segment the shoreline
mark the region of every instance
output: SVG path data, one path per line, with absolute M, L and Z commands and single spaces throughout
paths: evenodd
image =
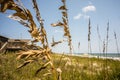
M 65 55 L 74 56 L 84 57 L 89 58 L 99 58 L 97 59 L 101 58 L 99 59 L 105 59 L 103 60 L 108 59 L 120 61 L 120 57 L 114 57 L 106 56 L 108 57 L 103 56 L 93 55 L 85 53 L 83 54 L 71 54 L 73 55 L 69 54 L 65 54 Z

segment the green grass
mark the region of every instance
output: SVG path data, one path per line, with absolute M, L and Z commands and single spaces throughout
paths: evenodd
M 107 61 L 107 68 L 108 69 L 104 68 L 105 64 L 105 60 L 93 58 L 91 59 L 80 57 L 74 56 L 70 56 L 64 55 L 61 59 L 61 55 L 56 54 L 52 54 L 53 61 L 55 65 L 55 67 L 58 67 L 62 69 L 62 80 L 120 80 L 120 61 L 108 60 Z M 0 55 L 0 80 L 41 80 L 53 80 L 53 79 L 52 75 L 51 75 L 44 77 L 43 78 L 43 74 L 47 72 L 47 70 L 43 70 L 40 72 L 35 76 L 35 71 L 41 67 L 41 65 L 35 62 L 36 63 L 32 63 L 22 68 L 17 70 L 17 66 L 21 64 L 24 60 L 16 60 L 16 54 L 14 53 L 8 53 L 6 54 Z

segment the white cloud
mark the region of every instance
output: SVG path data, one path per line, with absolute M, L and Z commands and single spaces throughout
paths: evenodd
M 87 12 L 92 11 L 96 11 L 96 7 L 93 5 L 89 5 L 87 6 L 83 8 L 82 7 L 82 11 L 86 13 Z
M 83 15 L 79 13 L 79 14 L 73 17 L 73 19 L 77 20 L 81 18 Z
M 85 14 L 79 14 L 73 17 L 75 21 L 76 20 L 77 20 L 81 18 L 88 19 L 90 18 L 90 16 Z

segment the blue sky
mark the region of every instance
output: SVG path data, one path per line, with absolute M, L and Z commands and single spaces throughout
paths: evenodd
M 83 53 L 87 53 L 88 51 L 88 43 L 87 39 L 88 31 L 88 19 L 90 16 L 91 22 L 91 40 L 92 52 L 99 52 L 99 39 L 97 33 L 97 25 L 99 25 L 99 30 L 101 37 L 101 38 L 103 41 L 106 37 L 106 33 L 107 23 L 109 20 L 110 26 L 109 37 L 108 52 L 117 52 L 116 47 L 114 36 L 113 32 L 115 31 L 117 35 L 118 39 L 118 46 L 120 43 L 120 9 L 119 9 L 120 7 L 119 2 L 120 4 L 120 0 L 67 0 L 67 4 L 69 20 L 69 25 L 72 37 L 72 43 L 74 48 L 74 52 L 76 53 L 78 52 Z M 60 0 L 37 0 L 41 15 L 44 20 L 44 25 L 48 35 L 49 44 L 50 42 L 51 44 L 52 38 L 53 35 L 55 39 L 55 41 L 62 40 L 63 38 L 63 29 L 59 27 L 54 28 L 49 24 L 62 20 L 61 17 L 61 13 L 58 9 L 62 4 Z M 11 38 L 24 38 L 29 39 L 31 38 L 29 33 L 27 31 L 28 29 L 20 24 L 16 21 L 9 19 L 7 16 L 13 13 L 12 11 L 8 11 L 4 14 L 0 13 L 0 35 L 2 35 Z M 63 43 L 58 45 L 51 49 L 54 51 L 57 52 L 69 52 L 69 49 L 66 42 Z M 26 8 L 28 8 L 35 17 L 35 12 L 32 7 L 32 2 L 29 0 L 22 0 L 22 1 Z M 81 43 L 79 51 L 78 49 L 78 42 L 80 42 Z M 37 21 L 34 16 L 34 19 L 37 25 L 39 26 L 38 22 Z M 102 48 L 102 42 L 100 42 L 101 50 Z M 120 47 L 119 50 L 120 52 Z

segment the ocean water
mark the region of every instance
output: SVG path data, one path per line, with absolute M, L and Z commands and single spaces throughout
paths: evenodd
M 112 58 L 116 57 L 120 57 L 120 53 L 109 53 L 105 54 L 101 53 L 94 53 L 90 55 L 96 56 L 107 57 L 114 57 Z
M 101 53 L 93 53 L 89 55 L 100 57 L 113 57 L 111 58 L 119 57 L 120 59 L 120 53 L 106 53 L 108 54 L 104 53 L 105 54 Z M 74 53 L 77 55 L 83 55 L 85 53 Z

